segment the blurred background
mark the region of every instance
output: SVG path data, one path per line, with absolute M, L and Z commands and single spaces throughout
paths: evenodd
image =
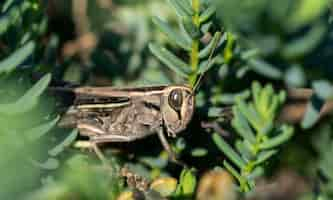
M 333 199 L 332 119 L 333 101 L 333 69 L 331 59 L 333 55 L 333 1 L 329 0 L 148 0 L 4 0 L 0 2 L 0 106 L 0 199 L 213 199 L 220 200 L 231 199 Z M 191 124 L 178 138 L 169 140 L 175 152 L 190 168 L 185 168 L 168 162 L 166 153 L 155 136 L 132 143 L 105 145 L 104 151 L 113 168 L 105 168 L 91 151 L 81 148 L 79 133 L 75 130 L 57 128 L 57 123 L 69 104 L 61 96 L 48 91 L 48 86 L 86 85 L 93 86 L 137 86 L 171 84 L 185 84 L 193 87 L 200 80 L 200 86 L 196 95 L 196 110 Z M 125 166 L 145 179 L 151 186 L 141 191 L 116 173 Z

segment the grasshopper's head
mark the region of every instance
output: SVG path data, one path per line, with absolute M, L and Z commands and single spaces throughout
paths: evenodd
M 163 120 L 167 130 L 169 136 L 175 137 L 177 133 L 178 133 L 185 129 L 189 123 L 192 117 L 194 110 L 195 103 L 194 101 L 194 97 L 192 89 L 186 86 L 169 86 L 164 89 L 163 95 L 161 101 L 161 105 Z

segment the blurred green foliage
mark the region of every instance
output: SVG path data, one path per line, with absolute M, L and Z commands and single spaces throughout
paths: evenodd
M 9 0 L 0 4 L 2 16 L 0 24 L 1 28 L 1 41 L 0 82 L 1 86 L 0 91 L 1 96 L 0 103 L 0 150 L 1 154 L 0 165 L 1 184 L 0 199 L 21 199 L 28 193 L 41 186 L 41 179 L 47 170 L 51 170 L 59 167 L 59 162 L 55 157 L 60 153 L 59 148 L 65 144 L 54 145 L 51 141 L 52 136 L 47 135 L 56 124 L 59 118 L 54 112 L 54 107 L 55 103 L 54 99 L 46 96 L 45 91 L 51 80 L 51 75 L 47 74 L 33 84 L 28 75 L 38 68 L 38 63 L 42 61 L 33 57 L 37 54 L 37 40 L 46 30 L 46 19 L 42 14 L 39 3 L 35 1 L 13 1 Z M 76 138 L 72 136 L 72 141 Z
M 120 178 L 115 172 L 117 171 L 116 165 L 112 165 L 116 168 L 110 168 L 104 167 L 91 160 L 86 156 L 78 154 L 74 156 L 69 159 L 64 163 L 63 172 L 59 178 L 59 180 L 48 180 L 45 184 L 42 189 L 38 190 L 30 195 L 27 199 L 41 199 L 57 199 L 61 200 L 78 199 L 87 199 L 85 200 L 94 199 L 116 199 L 123 187 L 123 182 Z
M 37 106 L 43 92 L 46 88 L 50 80 L 50 75 L 47 75 L 33 86 L 29 80 L 25 78 L 13 75 L 32 54 L 35 49 L 35 44 L 32 38 L 36 37 L 37 31 L 37 26 L 33 31 L 32 26 L 27 26 L 22 19 L 23 15 L 29 16 L 36 19 L 30 19 L 31 24 L 37 23 L 38 10 L 36 10 L 34 2 L 30 1 L 15 3 L 12 1 L 6 1 L 1 4 L 1 14 L 0 27 L 1 41 L 3 46 L 0 52 L 1 61 L 0 62 L 0 81 L 2 86 L 0 90 L 1 95 L 0 110 L 0 132 L 1 141 L 0 150 L 1 154 L 0 165 L 1 183 L 0 198 L 3 199 L 13 198 L 18 199 L 38 185 L 39 179 L 42 172 L 40 168 L 33 165 L 33 160 L 38 158 L 47 147 L 35 140 L 40 136 L 49 131 L 51 127 L 55 125 L 56 119 L 52 121 L 52 117 L 48 114 L 51 110 L 44 106 Z M 27 62 L 24 66 L 28 67 L 31 62 Z
M 0 144 L 0 151 L 2 155 L 0 161 L 1 186 L 3 186 L 0 193 L 0 198 L 4 199 L 11 198 L 17 198 L 38 185 L 39 181 L 39 177 L 43 172 L 42 168 L 47 168 L 47 161 L 35 161 L 43 157 L 43 152 L 47 151 L 47 146 L 38 140 L 41 136 L 45 134 L 54 126 L 58 119 L 53 117 L 49 114 L 51 110 L 46 105 L 36 105 L 40 99 L 40 94 L 44 89 L 51 77 L 48 75 L 30 89 L 21 97 L 24 88 L 19 84 L 31 85 L 25 80 L 21 80 L 18 84 L 11 80 L 0 80 L 4 87 L 0 90 L 2 96 L 0 106 Z

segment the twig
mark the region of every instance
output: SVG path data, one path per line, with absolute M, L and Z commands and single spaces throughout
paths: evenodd
M 201 127 L 207 129 L 212 129 L 216 132 L 222 136 L 226 137 L 230 136 L 230 133 L 222 128 L 221 127 L 218 123 L 219 122 L 214 121 L 212 122 L 208 122 L 202 121 L 201 123 Z
M 279 121 L 291 123 L 296 123 L 300 122 L 303 118 L 305 114 L 307 106 L 308 103 L 311 97 L 314 93 L 312 89 L 302 88 L 304 89 L 289 89 L 288 92 L 287 102 L 283 107 L 281 112 L 278 118 Z M 332 114 L 333 110 L 333 101 L 326 101 L 320 112 L 320 118 L 322 118 L 327 115 Z
M 307 106 L 307 102 L 298 102 L 294 103 L 288 103 L 284 106 L 283 107 L 281 112 L 278 118 L 279 121 L 291 123 L 296 123 L 300 122 L 303 118 L 305 114 Z M 320 119 L 324 117 L 325 116 L 332 114 L 333 110 L 333 101 L 330 101 L 325 103 L 320 112 Z

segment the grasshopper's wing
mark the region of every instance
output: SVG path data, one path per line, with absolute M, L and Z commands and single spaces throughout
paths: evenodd
M 100 96 L 85 94 L 78 94 L 75 99 L 74 104 L 74 106 L 78 109 L 92 110 L 99 109 L 99 110 L 104 109 L 109 109 L 116 108 L 124 106 L 129 105 L 131 101 L 131 98 L 127 96 L 104 96 L 100 95 Z
M 95 116 L 102 116 L 116 110 L 118 108 L 123 108 L 124 106 L 128 106 L 131 102 L 130 96 L 124 93 L 120 94 L 116 94 L 111 92 L 104 87 L 102 92 L 100 87 L 95 87 L 97 88 L 91 87 L 84 87 L 82 88 L 76 88 L 70 91 L 75 96 L 72 104 L 62 117 L 61 121 L 57 124 L 61 127 L 68 127 L 73 128 L 77 127 L 79 121 L 92 119 Z

